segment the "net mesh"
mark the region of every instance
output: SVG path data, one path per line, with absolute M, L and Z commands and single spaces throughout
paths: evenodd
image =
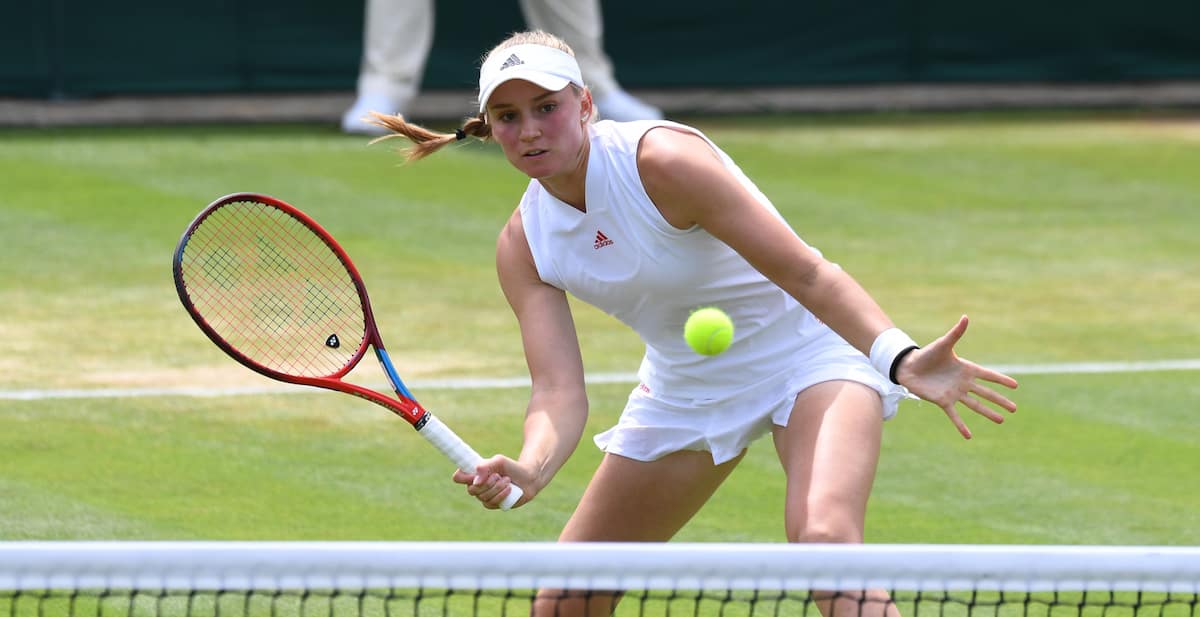
M 736 615 L 825 616 L 809 596 L 796 592 L 636 591 L 627 592 L 618 604 L 609 596 L 544 597 L 534 603 L 532 592 L 519 591 L 413 589 L 357 591 L 243 591 L 191 592 L 104 590 L 8 595 L 0 594 L 0 614 L 28 616 L 134 616 L 379 617 L 402 615 L 579 615 L 694 615 L 731 616 Z M 837 616 L 901 615 L 966 615 L 1046 617 L 1196 615 L 1195 600 L 1177 597 L 1151 597 L 1102 594 L 1006 594 L 1000 597 L 966 593 L 896 593 L 893 603 L 884 605 L 841 596 L 834 600 Z
M 364 310 L 358 290 L 346 266 L 319 235 L 288 212 L 266 204 L 246 201 L 228 203 L 212 212 L 193 230 L 180 257 L 179 270 L 188 298 L 201 318 L 225 341 L 248 359 L 273 371 L 303 377 L 333 376 L 343 370 L 353 359 L 365 335 Z
M 1069 547 L 746 545 L 738 544 L 590 545 L 464 543 L 11 543 L 0 546 L 0 614 L 12 617 L 158 617 L 348 617 L 524 615 L 800 616 L 853 617 L 931 616 L 1046 617 L 1197 617 L 1200 586 L 1200 549 L 1151 547 Z

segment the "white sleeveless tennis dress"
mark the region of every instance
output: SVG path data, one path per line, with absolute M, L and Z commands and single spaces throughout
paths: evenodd
M 668 224 L 644 190 L 636 165 L 637 148 L 643 135 L 653 127 L 669 127 L 707 138 L 695 129 L 667 121 L 615 122 L 602 120 L 590 126 L 590 150 L 586 180 L 586 212 L 581 212 L 548 193 L 532 179 L 519 205 L 524 229 L 540 278 L 622 321 L 639 334 L 647 348 L 638 373 L 641 382 L 633 391 L 617 425 L 594 438 L 602 450 L 646 462 L 679 450 L 709 450 L 716 465 L 736 457 L 749 443 L 770 431 L 772 424 L 785 426 L 797 393 L 813 384 L 833 380 L 857 381 L 876 389 L 884 400 L 884 418 L 891 418 L 906 391 L 875 371 L 867 359 L 725 244 L 698 226 L 683 231 Z M 727 352 L 714 356 L 701 356 L 688 347 L 681 333 L 691 311 L 703 306 L 716 306 L 727 312 L 735 324 L 735 337 Z M 724 152 L 708 141 L 729 170 L 777 217 L 779 212 Z

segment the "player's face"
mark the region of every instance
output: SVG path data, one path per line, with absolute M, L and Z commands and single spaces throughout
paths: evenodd
M 584 146 L 587 136 L 587 115 L 591 113 L 590 99 L 574 88 L 569 86 L 559 91 L 550 91 L 528 81 L 513 79 L 495 89 L 487 104 L 488 119 L 492 129 L 492 136 L 500 145 L 510 163 L 531 178 L 546 179 L 578 169 L 583 165 Z

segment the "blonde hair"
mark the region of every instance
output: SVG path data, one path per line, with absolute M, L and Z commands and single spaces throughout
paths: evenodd
M 449 144 L 471 136 L 485 141 L 491 138 L 491 126 L 487 123 L 486 112 L 481 112 L 476 116 L 465 118 L 462 127 L 453 133 L 439 133 L 408 122 L 399 114 L 392 115 L 371 111 L 368 122 L 388 129 L 391 133 L 371 140 L 370 144 L 397 137 L 406 137 L 412 142 L 412 146 L 402 151 L 407 162 L 419 160 L 439 150 Z M 527 44 L 540 45 L 560 50 L 574 57 L 574 52 L 568 44 L 559 37 L 541 30 L 515 32 L 484 55 L 484 61 L 493 54 L 510 47 Z M 572 88 L 579 89 L 575 84 L 571 84 Z

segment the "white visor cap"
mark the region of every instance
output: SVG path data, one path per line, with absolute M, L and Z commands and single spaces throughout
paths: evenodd
M 571 83 L 584 87 L 579 65 L 573 56 L 560 50 L 542 45 L 532 44 L 522 44 L 494 51 L 485 61 L 481 67 L 479 81 L 479 111 L 483 112 L 490 97 L 497 87 L 510 80 L 517 79 L 525 80 L 551 91 L 559 91 Z

